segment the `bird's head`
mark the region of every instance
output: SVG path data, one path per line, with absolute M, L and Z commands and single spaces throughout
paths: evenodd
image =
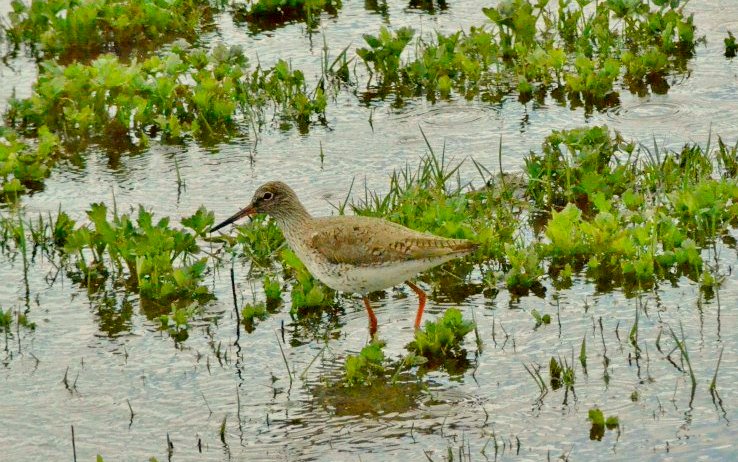
M 279 222 L 284 220 L 293 214 L 302 212 L 304 210 L 293 190 L 283 182 L 277 181 L 270 181 L 260 186 L 255 192 L 250 203 L 245 207 L 232 216 L 210 229 L 213 232 L 246 216 L 253 216 L 257 214 L 266 214 L 271 216 Z

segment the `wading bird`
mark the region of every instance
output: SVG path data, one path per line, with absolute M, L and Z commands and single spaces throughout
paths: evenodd
M 479 245 L 468 240 L 444 238 L 415 231 L 381 218 L 348 216 L 312 217 L 289 186 L 282 182 L 272 181 L 264 184 L 257 189 L 250 204 L 210 230 L 213 232 L 245 216 L 264 214 L 271 216 L 282 231 L 289 246 L 312 274 L 327 286 L 338 291 L 361 294 L 369 319 L 369 329 L 372 336 L 377 332 L 377 320 L 367 297 L 368 293 L 385 289 L 405 282 L 419 297 L 419 304 L 415 320 L 415 329 L 419 328 L 426 301 L 426 293 L 409 280 L 419 273 L 455 258 L 471 254 Z

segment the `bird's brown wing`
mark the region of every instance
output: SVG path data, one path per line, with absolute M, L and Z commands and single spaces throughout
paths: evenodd
M 324 256 L 332 263 L 342 263 L 365 266 L 377 263 L 439 258 L 457 254 L 461 255 L 471 252 L 476 248 L 476 244 L 465 240 L 443 238 L 418 232 L 376 217 L 333 217 L 316 220 L 311 233 L 310 244 L 312 248 Z

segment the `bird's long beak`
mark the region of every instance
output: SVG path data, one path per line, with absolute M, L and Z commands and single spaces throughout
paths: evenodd
M 211 233 L 216 231 L 236 221 L 245 216 L 252 216 L 256 214 L 256 210 L 251 204 L 236 213 L 227 219 L 215 226 L 210 229 Z

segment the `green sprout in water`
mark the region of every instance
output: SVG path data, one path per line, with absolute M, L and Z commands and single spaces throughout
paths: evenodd
M 266 319 L 268 316 L 268 312 L 265 303 L 257 303 L 249 304 L 247 303 L 241 310 L 241 320 L 247 332 L 251 332 L 254 330 L 256 322 Z
M 735 37 L 731 31 L 727 31 L 728 35 L 724 40 L 725 50 L 724 56 L 728 58 L 732 58 L 736 56 L 736 52 L 738 51 L 738 44 Z
M 619 427 L 619 418 L 616 416 L 608 416 L 606 420 L 604 414 L 599 408 L 593 408 L 588 411 L 588 419 L 591 423 L 590 435 L 590 439 L 593 440 L 601 441 L 605 433 L 605 427 L 609 430 L 613 430 Z
M 542 325 L 546 325 L 550 324 L 551 320 L 550 314 L 546 314 L 542 315 L 535 309 L 531 310 L 531 315 L 534 319 L 536 323 L 534 329 L 536 329 Z
M 421 330 L 416 331 L 414 340 L 407 346 L 408 350 L 427 359 L 429 367 L 433 367 L 444 364 L 447 360 L 454 360 L 465 359 L 465 351 L 463 347 L 463 338 L 470 332 L 474 330 L 474 323 L 463 319 L 461 311 L 455 308 L 448 308 L 441 318 L 436 321 L 427 321 Z
M 384 364 L 385 356 L 382 348 L 386 345 L 382 341 L 375 340 L 363 348 L 358 355 L 349 355 L 346 359 L 344 368 L 345 370 L 345 384 L 350 387 L 361 385 L 370 385 L 374 382 L 385 377 L 385 368 Z

